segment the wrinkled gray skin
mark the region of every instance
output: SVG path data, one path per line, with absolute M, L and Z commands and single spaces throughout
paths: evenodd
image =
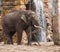
M 7 44 L 13 44 L 12 37 L 16 31 L 18 34 L 18 39 L 17 43 L 18 45 L 21 44 L 22 34 L 23 30 L 25 30 L 27 34 L 28 40 L 28 46 L 31 42 L 31 35 L 29 34 L 30 30 L 30 29 L 34 29 L 35 31 L 36 27 L 35 29 L 34 25 L 39 26 L 38 19 L 35 13 L 29 10 L 23 10 L 25 11 L 22 10 L 18 10 L 20 11 L 15 11 L 10 13 L 6 15 L 2 21 L 2 25 L 5 35 L 7 38 Z

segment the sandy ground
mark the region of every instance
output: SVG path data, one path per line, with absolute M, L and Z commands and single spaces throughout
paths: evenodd
M 44 43 L 40 43 L 40 45 L 39 47 L 37 43 L 34 44 L 33 42 L 31 46 L 25 45 L 26 42 L 27 44 L 27 40 L 26 36 L 23 36 L 22 43 L 24 44 L 20 45 L 15 44 L 13 45 L 7 45 L 2 42 L 0 42 L 0 52 L 60 52 L 60 46 L 54 45 L 54 43 L 52 42 Z M 25 33 L 24 32 L 24 34 L 25 34 Z
M 0 52 L 60 52 L 60 46 L 52 45 L 47 46 L 45 45 L 46 46 L 42 45 L 40 46 L 34 45 L 29 46 L 22 44 L 23 45 L 19 45 L 13 44 L 15 45 L 10 45 L 0 44 Z

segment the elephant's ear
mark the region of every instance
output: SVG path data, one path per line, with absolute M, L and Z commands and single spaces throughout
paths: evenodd
M 25 23 L 27 22 L 26 19 L 25 15 L 22 15 L 21 18 Z

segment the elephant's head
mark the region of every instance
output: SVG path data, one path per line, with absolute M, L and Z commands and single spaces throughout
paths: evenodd
M 30 10 L 26 10 L 22 12 L 24 13 L 21 17 L 21 19 L 27 24 L 31 26 L 33 26 L 37 28 L 40 28 L 39 21 L 38 17 L 37 16 L 33 11 Z

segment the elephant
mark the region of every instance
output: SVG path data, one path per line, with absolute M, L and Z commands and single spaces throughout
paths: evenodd
M 31 29 L 33 29 L 32 32 L 33 30 L 38 29 L 39 26 L 40 28 L 39 24 L 38 20 L 39 20 L 36 14 L 34 14 L 36 13 L 30 10 L 17 10 L 13 12 L 11 12 L 4 17 L 2 21 L 2 25 L 3 29 L 4 32 L 6 37 L 7 37 L 7 44 L 13 44 L 12 37 L 16 31 L 18 33 L 17 36 L 18 34 L 18 39 L 17 44 L 20 45 L 21 44 L 22 34 L 23 30 L 25 30 L 27 35 L 28 41 L 28 45 L 32 44 L 31 43 L 31 35 L 28 33 L 31 32 L 30 28 Z

